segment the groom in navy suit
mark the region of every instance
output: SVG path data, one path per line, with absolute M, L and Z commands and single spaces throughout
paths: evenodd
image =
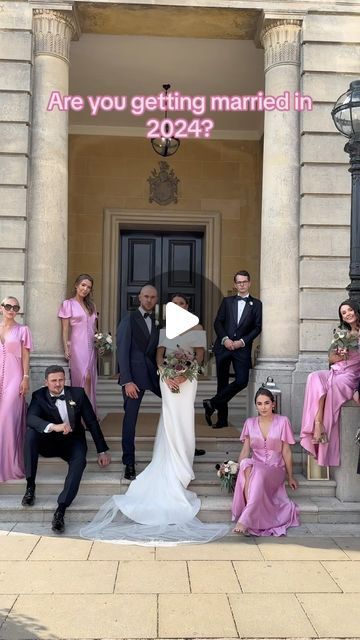
M 251 353 L 253 340 L 260 334 L 262 327 L 262 302 L 249 294 L 250 283 L 250 274 L 244 270 L 240 270 L 234 276 L 234 284 L 238 294 L 223 299 L 216 317 L 214 324 L 217 337 L 214 347 L 217 370 L 217 393 L 213 398 L 204 400 L 205 417 L 208 424 L 212 426 L 212 415 L 216 410 L 218 414 L 217 422 L 212 428 L 222 428 L 228 426 L 228 402 L 241 390 L 247 387 L 251 365 Z M 229 374 L 231 362 L 235 372 L 235 380 L 229 384 Z
M 136 476 L 135 465 L 135 430 L 138 413 L 145 390 L 149 390 L 161 397 L 156 360 L 156 353 L 159 337 L 159 329 L 155 322 L 153 312 L 158 299 L 157 289 L 151 285 L 144 285 L 139 294 L 140 305 L 138 309 L 127 314 L 119 324 L 117 332 L 117 348 L 119 371 L 119 383 L 122 387 L 124 402 L 124 414 L 122 430 L 122 443 L 123 455 L 122 460 L 125 467 L 124 478 L 134 480 Z

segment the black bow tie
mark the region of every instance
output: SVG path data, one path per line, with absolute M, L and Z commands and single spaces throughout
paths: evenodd
M 149 317 L 152 318 L 152 314 L 150 313 L 145 312 L 143 316 L 145 320 L 148 316 Z
M 60 396 L 50 396 L 51 403 L 52 402 L 55 406 L 56 401 L 59 400 L 65 400 L 65 395 L 63 394 L 58 395 Z
M 237 296 L 238 301 L 244 301 L 246 303 L 248 301 L 248 297 L 245 297 Z

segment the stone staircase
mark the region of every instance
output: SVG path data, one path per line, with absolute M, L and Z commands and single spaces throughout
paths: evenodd
M 121 400 L 119 390 L 114 380 L 101 380 L 99 387 L 99 413 L 103 416 L 102 429 L 112 453 L 112 464 L 103 470 L 98 467 L 96 453 L 91 437 L 87 434 L 89 447 L 88 464 L 83 477 L 78 497 L 67 511 L 67 522 L 86 522 L 92 518 L 101 504 L 113 494 L 126 492 L 129 482 L 123 478 L 123 466 L 121 462 Z M 196 443 L 198 448 L 205 448 L 206 455 L 194 459 L 195 480 L 189 486 L 201 497 L 202 507 L 199 516 L 205 522 L 230 521 L 231 496 L 222 491 L 216 473 L 215 464 L 229 458 L 236 461 L 239 453 L 239 428 L 231 427 L 220 430 L 213 430 L 208 427 L 201 411 L 202 399 L 213 393 L 213 381 L 201 381 L 196 403 Z M 21 500 L 25 486 L 24 481 L 14 481 L 0 484 L 0 522 L 50 522 L 56 503 L 56 498 L 62 488 L 67 466 L 65 462 L 57 458 L 40 458 L 37 480 L 36 503 L 32 508 L 21 508 Z M 302 449 L 298 443 L 293 447 L 294 471 L 300 487 L 293 496 L 300 507 L 302 523 L 360 523 L 360 503 L 342 503 L 335 497 L 336 485 L 335 480 L 307 480 L 302 473 Z M 137 472 L 141 471 L 150 461 L 160 406 L 159 401 L 150 394 L 145 396 L 137 427 L 136 449 L 137 453 Z M 231 411 L 240 426 L 246 414 L 246 397 L 241 393 Z

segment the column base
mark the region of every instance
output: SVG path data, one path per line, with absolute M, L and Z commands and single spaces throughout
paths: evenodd
M 360 476 L 357 471 L 358 460 L 360 449 L 355 443 L 355 435 L 359 427 L 359 406 L 351 400 L 342 407 L 340 417 L 340 448 L 341 466 L 333 468 L 333 476 L 337 483 L 336 490 L 336 497 L 340 500 L 346 502 L 360 502 Z

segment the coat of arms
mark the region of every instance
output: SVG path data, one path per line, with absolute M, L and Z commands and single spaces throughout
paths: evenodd
M 177 203 L 177 187 L 179 180 L 176 176 L 173 169 L 170 169 L 169 164 L 165 161 L 159 161 L 160 168 L 159 171 L 153 169 L 148 180 L 150 187 L 149 203 L 154 202 L 160 205 L 166 205 L 172 202 Z

